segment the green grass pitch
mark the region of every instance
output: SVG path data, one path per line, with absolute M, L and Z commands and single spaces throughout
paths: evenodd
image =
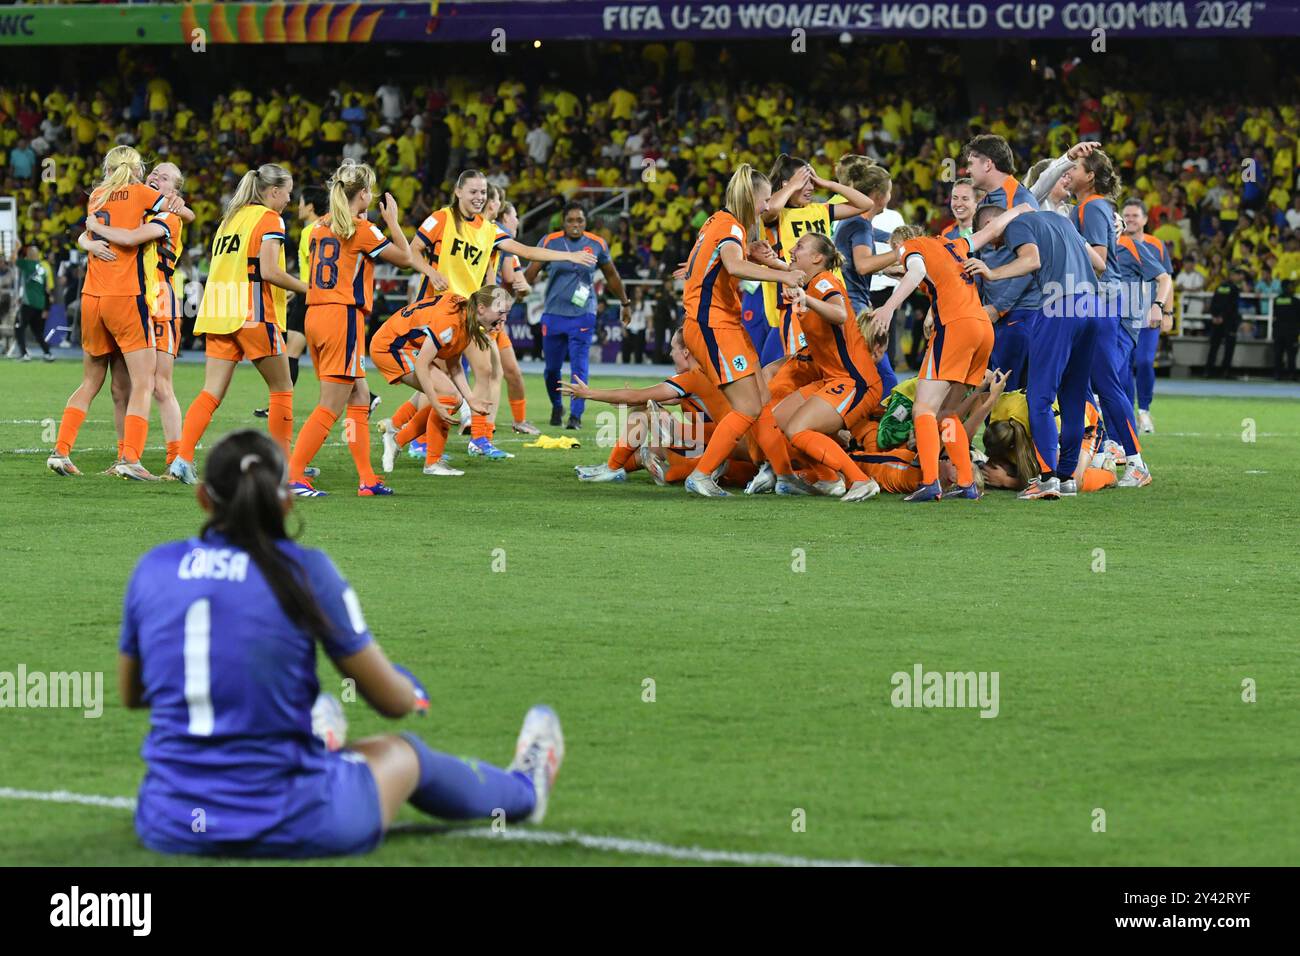
M 389 479 L 397 496 L 359 501 L 350 459 L 335 435 L 318 460 L 329 499 L 297 503 L 306 544 L 326 549 L 356 588 L 377 640 L 430 686 L 432 714 L 404 724 L 439 749 L 505 762 L 524 710 L 537 700 L 554 704 L 564 721 L 569 751 L 544 830 L 645 840 L 680 847 L 899 864 L 1266 865 L 1296 862 L 1300 711 L 1295 652 L 1298 599 L 1296 460 L 1300 447 L 1300 405 L 1292 401 L 1156 397 L 1157 434 L 1145 443 L 1156 482 L 1144 491 L 1111 491 L 1056 503 L 1019 503 L 1009 494 L 912 508 L 889 496 L 851 508 L 827 499 L 698 500 L 634 474 L 625 485 L 580 486 L 571 466 L 603 460 L 591 406 L 580 451 L 531 450 L 499 432 L 515 461 L 469 461 L 464 479 L 425 479 L 406 457 Z M 106 706 L 97 721 L 70 710 L 0 710 L 0 788 L 132 796 L 143 768 L 138 753 L 148 718 L 118 705 L 113 672 L 123 586 L 138 555 L 159 542 L 193 533 L 200 520 L 191 489 L 169 482 L 143 486 L 93 475 L 114 457 L 108 391 L 94 405 L 74 458 L 88 476 L 73 482 L 46 473 L 43 419 L 57 418 L 80 373 L 78 366 L 4 365 L 0 471 L 4 521 L 0 669 L 104 671 Z M 165 862 L 140 848 L 124 809 L 1 799 L 0 858 L 10 864 L 150 864 Z M 562 846 L 455 839 L 425 832 L 392 835 L 367 864 L 607 864 L 672 862 L 663 857 Z M 901 709 L 891 706 L 891 674 L 925 670 L 999 672 L 1001 712 L 992 720 L 970 709 Z M 266 396 L 260 377 L 243 366 L 208 435 L 256 424 L 249 411 Z M 359 704 L 347 707 L 353 738 L 394 727 Z M 183 364 L 177 374 L 182 408 L 199 389 L 201 368 Z M 308 371 L 296 393 L 299 423 L 314 404 L 317 388 Z M 529 380 L 532 418 L 545 419 L 541 381 Z M 159 468 L 161 436 L 155 415 L 146 465 Z M 322 684 L 338 692 L 337 676 L 322 658 Z M 400 390 L 382 388 L 387 413 L 403 399 Z M 505 571 L 493 572 L 493 549 L 504 549 Z M 1255 682 L 1257 701 L 1243 702 L 1244 680 Z M 452 442 L 456 465 L 466 463 L 463 440 Z M 642 701 L 646 678 L 654 679 L 655 701 Z

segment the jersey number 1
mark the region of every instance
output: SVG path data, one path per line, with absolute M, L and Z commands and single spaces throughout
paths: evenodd
M 214 715 L 211 697 L 210 652 L 210 604 L 207 598 L 195 601 L 186 611 L 183 652 L 184 664 L 184 692 L 189 715 L 188 733 L 193 736 L 212 736 L 214 724 Z

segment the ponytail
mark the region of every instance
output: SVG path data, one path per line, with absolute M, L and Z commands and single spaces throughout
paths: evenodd
M 788 181 L 800 168 L 810 165 L 806 160 L 790 156 L 785 153 L 780 153 L 772 168 L 768 177 L 775 192 L 784 186 Z
M 815 252 L 823 257 L 824 263 L 823 270 L 830 271 L 841 270 L 844 264 L 844 259 L 832 240 L 826 235 L 814 232 L 805 233 L 816 247 Z
M 353 159 L 345 159 L 329 181 L 329 224 L 332 231 L 338 238 L 349 239 L 356 230 L 355 215 L 351 208 L 351 201 L 364 189 L 368 189 L 373 193 L 376 182 L 375 173 L 369 165 L 356 163 Z
M 259 203 L 267 191 L 278 186 L 285 186 L 292 181 L 291 175 L 282 167 L 276 164 L 268 163 L 245 173 L 227 204 L 223 213 L 223 223 L 248 205 Z
M 1101 149 L 1093 151 L 1082 159 L 1084 168 L 1094 175 L 1093 191 L 1114 204 L 1118 198 L 1121 188 L 1120 178 L 1111 160 Z
M 305 581 L 302 567 L 279 547 L 278 542 L 289 538 L 284 521 L 287 469 L 281 448 L 262 432 L 248 429 L 229 433 L 216 444 L 207 458 L 203 486 L 212 504 L 212 515 L 199 533 L 202 538 L 213 532 L 221 534 L 234 546 L 246 551 L 261 573 L 285 615 L 314 638 L 322 641 L 332 636 L 334 630 Z
M 741 163 L 729 181 L 725 193 L 725 206 L 737 219 L 746 233 L 746 241 L 755 239 L 759 233 L 760 222 L 755 197 L 755 188 L 768 183 L 768 178 L 747 163 Z
M 138 151 L 131 146 L 121 145 L 108 150 L 102 165 L 102 178 L 93 189 L 90 198 L 89 208 L 92 213 L 101 207 L 113 191 L 118 190 L 130 184 L 142 181 L 144 174 L 144 167 L 142 159 Z

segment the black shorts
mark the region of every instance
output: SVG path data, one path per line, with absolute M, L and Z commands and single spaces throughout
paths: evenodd
M 286 331 L 295 332 L 305 335 L 306 297 L 302 295 L 295 295 L 293 299 L 286 307 Z

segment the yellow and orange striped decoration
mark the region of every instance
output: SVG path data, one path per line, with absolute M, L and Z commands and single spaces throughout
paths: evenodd
M 381 9 L 370 12 L 357 19 L 363 3 L 310 3 L 186 4 L 179 19 L 185 43 L 192 42 L 195 29 L 205 28 L 208 43 L 365 43 L 371 41 L 376 25 L 385 12 Z

